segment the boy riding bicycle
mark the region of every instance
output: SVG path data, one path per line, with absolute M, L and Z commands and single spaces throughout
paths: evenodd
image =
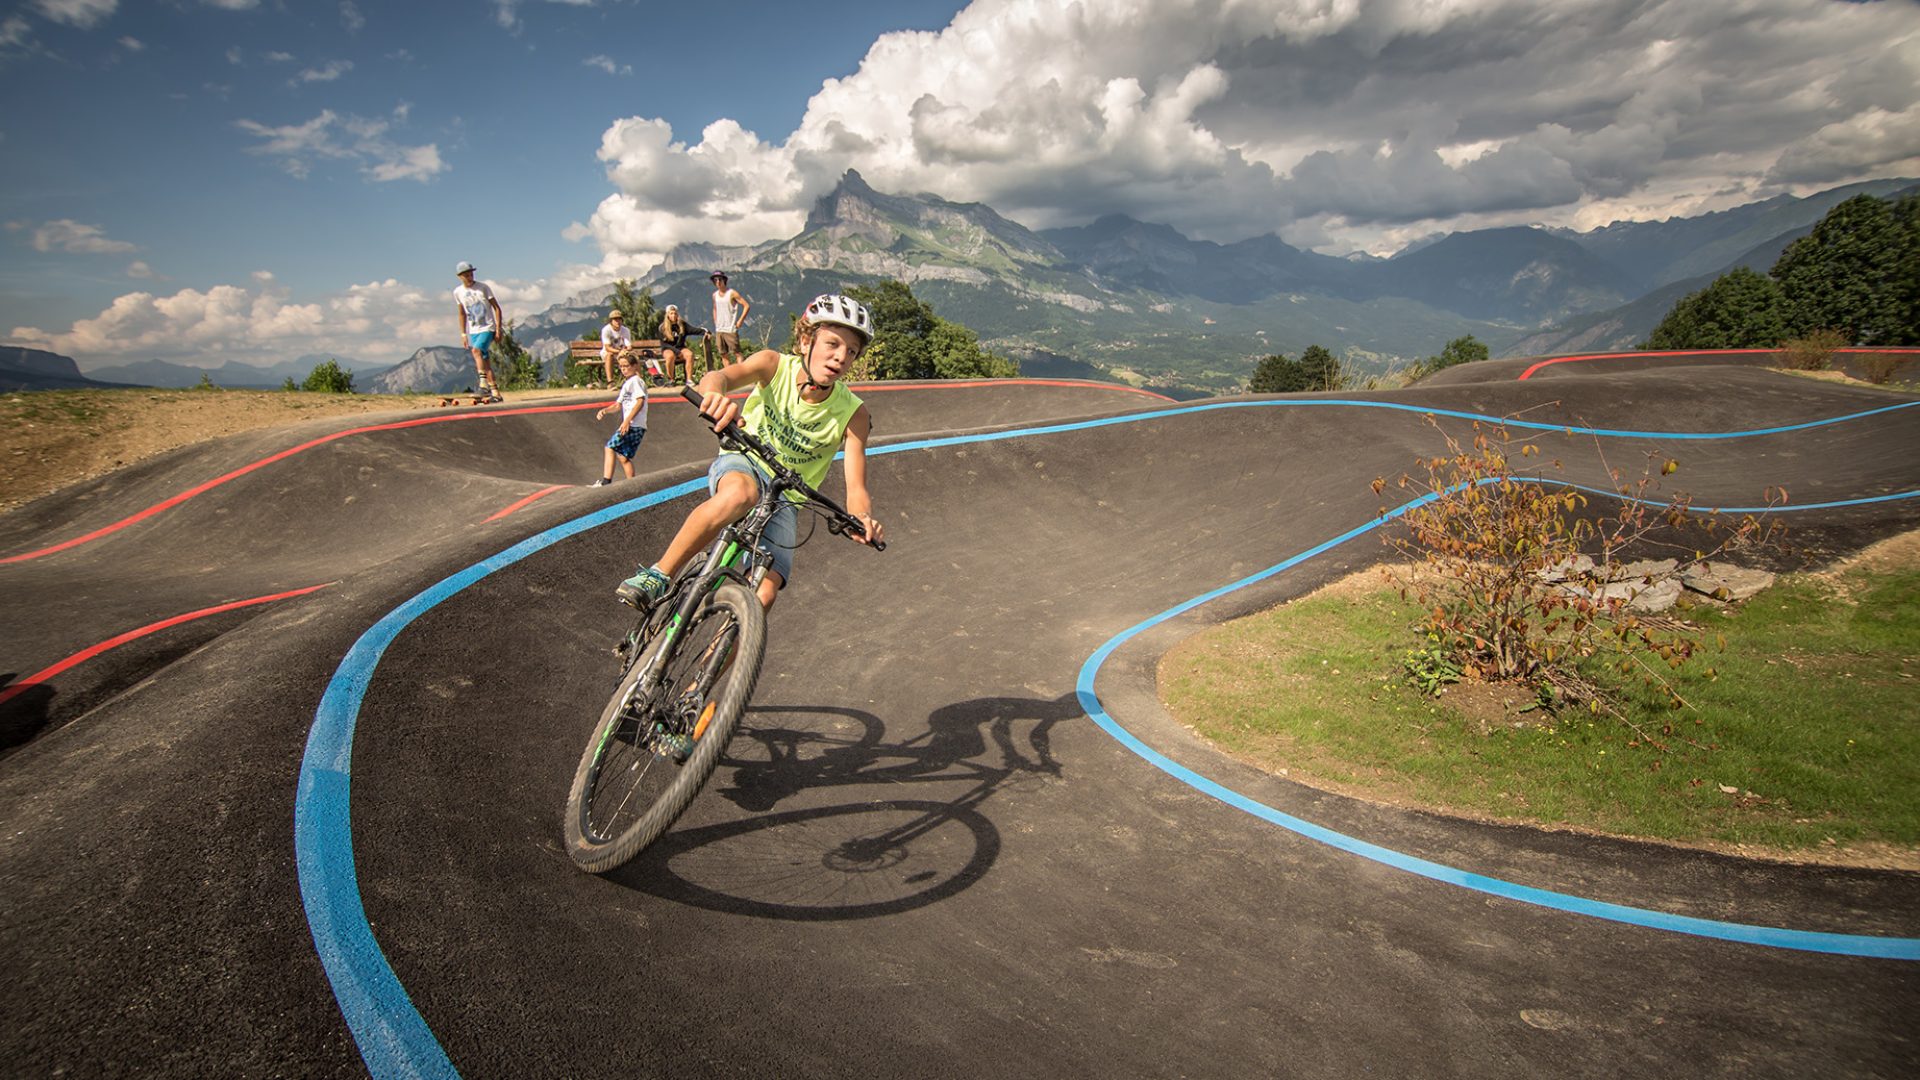
M 700 411 L 718 432 L 739 417 L 745 429 L 768 444 L 782 463 L 816 488 L 825 478 L 836 453 L 845 445 L 846 510 L 861 522 L 863 533 L 846 535 L 868 545 L 884 539 L 884 527 L 871 516 L 871 498 L 866 486 L 865 453 L 872 417 L 863 401 L 838 381 L 872 340 L 872 320 L 864 305 L 843 296 L 829 294 L 816 297 L 807 307 L 797 327 L 798 353 L 784 354 L 768 349 L 704 375 L 696 386 L 702 396 Z M 696 553 L 705 549 L 726 526 L 742 518 L 757 502 L 762 486 L 771 480 L 768 470 L 750 454 L 722 453 L 708 471 L 709 500 L 692 510 L 661 558 L 622 583 L 615 594 L 624 602 L 644 611 L 666 594 L 672 577 Z M 791 501 L 778 509 L 761 542 L 774 564 L 757 590 L 761 605 L 769 609 L 791 575 L 793 549 L 797 540 L 797 507 Z M 725 395 L 750 385 L 754 387 L 743 406 Z

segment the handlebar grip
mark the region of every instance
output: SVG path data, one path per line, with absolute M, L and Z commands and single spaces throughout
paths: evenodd
M 850 518 L 846 519 L 830 518 L 828 526 L 829 532 L 835 535 L 842 535 L 859 530 L 859 522 Z M 886 547 L 885 541 L 877 541 L 868 545 L 877 551 L 884 551 Z

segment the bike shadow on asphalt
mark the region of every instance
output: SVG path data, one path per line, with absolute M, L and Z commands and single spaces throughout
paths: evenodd
M 1056 779 L 1063 772 L 1050 747 L 1055 724 L 1085 717 L 1073 692 L 1053 699 L 1010 697 L 977 698 L 942 706 L 929 713 L 925 730 L 890 743 L 886 723 L 873 713 L 839 706 L 751 706 L 704 798 L 721 797 L 736 808 L 727 821 L 679 826 L 609 879 L 669 900 L 723 912 L 797 921 L 830 921 L 871 918 L 913 910 L 953 896 L 985 877 L 1000 853 L 1000 832 L 980 807 L 996 794 L 1019 785 Z

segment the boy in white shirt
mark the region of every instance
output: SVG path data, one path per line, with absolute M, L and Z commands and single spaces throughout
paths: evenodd
M 601 331 L 602 355 L 605 384 L 609 387 L 614 385 L 615 358 L 632 346 L 631 330 L 624 325 L 624 316 L 622 310 L 614 309 L 608 314 L 608 321 Z
M 622 352 L 617 359 L 624 379 L 617 400 L 595 412 L 595 420 L 602 419 L 610 411 L 618 410 L 622 417 L 621 423 L 605 445 L 603 476 L 593 486 L 606 486 L 613 483 L 613 473 L 616 456 L 621 460 L 626 478 L 631 479 L 635 476 L 633 458 L 646 432 L 648 399 L 644 382 L 637 372 L 635 360 L 630 353 Z

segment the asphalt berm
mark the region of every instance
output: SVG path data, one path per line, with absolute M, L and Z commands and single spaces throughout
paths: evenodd
M 579 874 L 560 847 L 561 809 L 576 760 L 615 676 L 606 648 L 626 624 L 612 585 L 661 548 L 690 502 L 642 497 L 701 475 L 714 443 L 686 406 L 660 398 L 635 481 L 588 489 L 605 433 L 589 403 L 318 423 L 187 448 L 0 515 L 0 666 L 15 690 L 0 710 L 0 962 L 9 975 L 0 1056 L 14 1076 L 348 1076 L 449 1066 L 470 1077 L 1914 1076 L 1920 985 L 1920 875 L 1760 863 L 1654 845 L 1457 821 L 1342 799 L 1256 772 L 1202 746 L 1158 709 L 1152 679 L 1157 657 L 1193 630 L 1305 593 L 1386 553 L 1370 532 L 1150 626 L 1162 613 L 1305 553 L 1372 520 L 1380 504 L 1369 485 L 1439 446 L 1426 410 L 1522 417 L 1582 483 L 1651 450 L 1680 459 L 1697 506 L 1753 506 L 1780 484 L 1803 509 L 1791 521 L 1801 548 L 1831 558 L 1919 522 L 1920 414 L 1911 397 L 1790 379 L 1733 357 L 1570 363 L 1528 380 L 1508 361 L 1402 392 L 1173 402 L 1095 383 L 904 384 L 875 389 L 871 483 L 891 544 L 879 554 L 821 533 L 773 615 L 755 703 L 718 774 L 662 843 L 605 878 Z M 391 987 L 341 977 L 386 968 Z M 1455 869 L 1465 884 L 1395 862 Z M 1762 928 L 1757 942 L 1710 928 Z

